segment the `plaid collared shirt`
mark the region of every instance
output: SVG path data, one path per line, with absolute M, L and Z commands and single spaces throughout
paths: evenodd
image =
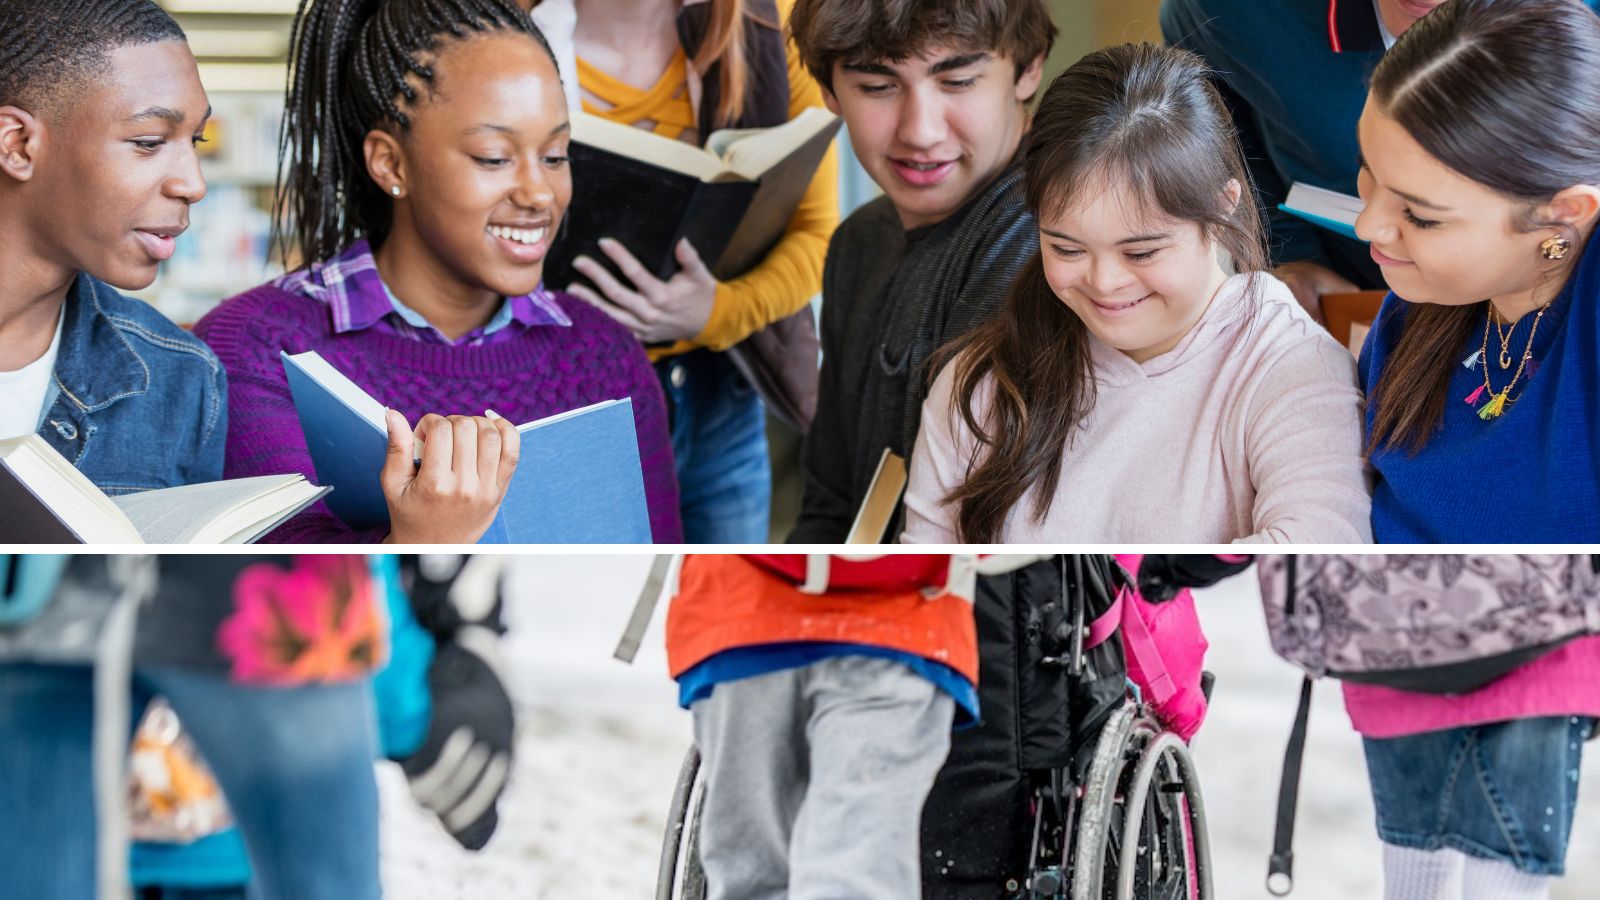
M 335 334 L 372 328 L 423 342 L 457 346 L 480 346 L 510 339 L 529 327 L 545 325 L 566 326 L 572 325 L 553 295 L 541 284 L 531 294 L 506 298 L 490 321 L 453 341 L 393 295 L 381 280 L 368 241 L 359 240 L 331 260 L 316 263 L 277 279 L 273 284 L 283 290 L 315 299 L 329 306 Z

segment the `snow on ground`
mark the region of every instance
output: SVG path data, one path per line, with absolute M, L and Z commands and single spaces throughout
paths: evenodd
M 650 563 L 648 556 L 609 556 L 534 557 L 520 562 L 505 651 L 521 718 L 516 771 L 501 805 L 501 829 L 482 853 L 462 852 L 410 799 L 398 769 L 385 765 L 379 773 L 385 813 L 382 841 L 386 896 L 393 900 L 650 898 L 665 815 L 683 752 L 691 741 L 689 715 L 677 708 L 661 645 L 661 610 L 636 664 L 628 668 L 610 657 Z M 1203 594 L 1200 605 L 1213 646 L 1209 664 L 1219 677 L 1212 714 L 1194 746 L 1209 812 L 1218 894 L 1224 900 L 1267 898 L 1263 885 L 1285 738 L 1293 719 L 1300 678 L 1269 651 L 1252 578 L 1246 577 Z M 1296 844 L 1296 900 L 1352 900 L 1381 897 L 1380 859 L 1359 741 L 1349 727 L 1335 684 L 1319 685 L 1310 729 Z M 1554 900 L 1592 900 L 1600 894 L 1600 766 L 1592 761 L 1584 773 L 1568 878 L 1556 887 Z

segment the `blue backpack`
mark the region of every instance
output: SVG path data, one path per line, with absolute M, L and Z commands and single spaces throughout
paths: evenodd
M 70 556 L 57 554 L 0 554 L 0 627 L 15 626 L 35 617 L 54 596 Z

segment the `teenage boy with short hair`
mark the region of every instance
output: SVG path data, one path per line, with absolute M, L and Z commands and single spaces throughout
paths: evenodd
M 176 22 L 148 0 L 99 0 L 71 4 L 50 0 L 7 0 L 0 8 L 0 235 L 0 383 L 0 440 L 36 432 L 106 492 L 116 494 L 221 478 L 226 424 L 224 371 L 210 350 L 150 307 L 117 292 L 150 286 L 206 189 L 195 148 L 210 112 L 194 59 Z
M 1026 209 L 1016 159 L 1029 125 L 1028 103 L 1040 85 L 1042 64 L 1056 33 L 1043 0 L 797 0 L 789 24 L 802 60 L 822 86 L 827 107 L 843 117 L 857 158 L 884 193 L 843 221 L 830 243 L 823 275 L 822 364 L 816 416 L 802 453 L 806 481 L 802 511 L 790 542 L 834 543 L 844 541 L 885 448 L 906 459 L 914 444 L 935 351 L 997 311 L 1015 274 L 1038 248 L 1036 225 Z

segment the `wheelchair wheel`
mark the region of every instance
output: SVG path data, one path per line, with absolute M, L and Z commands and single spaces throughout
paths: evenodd
M 1188 747 L 1174 733 L 1162 732 L 1144 747 L 1125 797 L 1115 897 L 1143 900 L 1210 900 L 1213 893 L 1203 804 Z
M 1183 741 L 1164 730 L 1132 703 L 1115 712 L 1102 731 L 1088 775 L 1073 847 L 1071 900 L 1214 900 L 1203 808 L 1192 762 Z
M 685 755 L 671 801 L 658 871 L 656 900 L 704 900 L 707 893 L 704 873 L 700 864 L 699 841 L 699 824 L 704 802 L 703 786 L 698 778 L 701 760 L 697 748 L 691 745 Z

